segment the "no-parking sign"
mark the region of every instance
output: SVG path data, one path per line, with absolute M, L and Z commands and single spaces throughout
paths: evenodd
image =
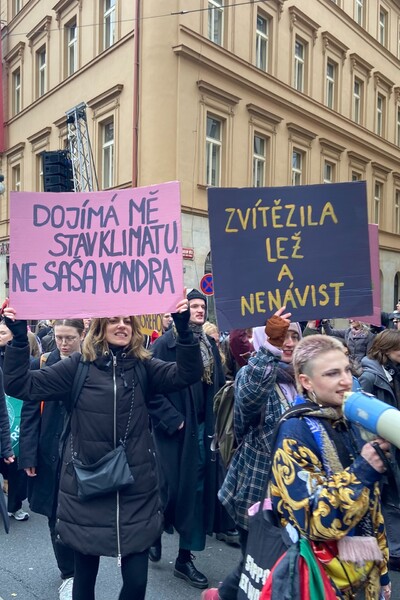
M 214 294 L 213 279 L 212 273 L 206 273 L 202 278 L 200 282 L 200 288 L 203 294 L 207 296 L 210 296 Z

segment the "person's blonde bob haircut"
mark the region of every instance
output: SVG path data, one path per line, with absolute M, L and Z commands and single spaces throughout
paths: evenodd
M 295 375 L 297 390 L 301 395 L 305 391 L 299 380 L 299 374 L 312 375 L 312 362 L 321 355 L 336 350 L 338 350 L 345 354 L 345 347 L 340 341 L 330 336 L 317 334 L 313 335 L 307 336 L 300 341 L 295 348 L 293 354 L 293 366 Z
M 108 323 L 108 318 L 92 318 L 89 330 L 84 340 L 82 348 L 82 355 L 84 360 L 92 362 L 100 355 L 103 355 L 110 351 L 106 337 L 106 330 Z M 125 351 L 128 356 L 133 356 L 142 360 L 150 357 L 151 355 L 143 346 L 144 337 L 141 331 L 139 317 L 131 316 L 129 317 L 132 328 L 132 339 Z

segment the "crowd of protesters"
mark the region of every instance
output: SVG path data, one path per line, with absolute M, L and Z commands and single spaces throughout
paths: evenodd
M 59 600 L 93 600 L 100 556 L 117 556 L 123 584 L 118 600 L 141 600 L 146 594 L 148 563 L 162 560 L 162 535 L 176 530 L 179 535 L 173 574 L 195 588 L 203 589 L 202 600 L 236 600 L 245 559 L 249 525 L 249 509 L 262 499 L 271 473 L 270 496 L 278 519 L 315 544 L 351 538 L 362 564 L 351 586 L 341 585 L 324 565 L 337 598 L 390 599 L 389 569 L 400 571 L 400 452 L 378 437 L 375 441 L 387 458 L 385 462 L 372 444 L 363 442 L 341 415 L 344 393 L 359 388 L 400 409 L 400 302 L 392 314 L 382 314 L 382 327 L 374 327 L 350 318 L 347 329 L 334 328 L 329 320 L 294 323 L 283 306 L 262 327 L 221 332 L 207 318 L 207 297 L 193 288 L 177 306 L 175 312 L 162 314 L 162 331 L 143 336 L 137 317 L 121 316 L 100 319 L 41 321 L 32 332 L 10 305 L 5 308 L 0 330 L 0 454 L 3 459 L 0 471 L 8 487 L 7 514 L 18 521 L 28 520 L 29 514 L 21 505 L 27 496 L 30 510 L 46 516 L 60 577 Z M 74 471 L 76 462 L 92 465 L 121 444 L 134 481 L 117 491 L 81 501 Z M 215 432 L 214 397 L 227 381 L 234 381 L 233 415 L 237 449 L 229 466 L 223 465 L 209 443 Z M 239 547 L 237 565 L 231 573 L 221 573 L 219 588 L 210 588 L 207 576 L 195 567 L 193 552 L 204 551 L 207 534 Z M 18 459 L 12 449 L 2 382 L 8 395 L 22 401 Z M 309 406 L 307 417 L 293 417 L 278 428 L 282 415 L 293 406 Z M 76 380 L 83 364 L 88 366 L 75 399 Z M 362 551 L 369 543 L 374 552 L 372 563 Z M 347 570 L 353 567 L 348 557 L 344 560 Z

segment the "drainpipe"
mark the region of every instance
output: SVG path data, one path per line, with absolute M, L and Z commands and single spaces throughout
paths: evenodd
M 133 84 L 133 134 L 132 179 L 132 186 L 137 188 L 138 182 L 138 154 L 139 132 L 139 69 L 140 61 L 139 57 L 140 47 L 140 21 L 141 15 L 140 8 L 141 0 L 136 0 L 136 23 L 134 41 L 134 61 Z

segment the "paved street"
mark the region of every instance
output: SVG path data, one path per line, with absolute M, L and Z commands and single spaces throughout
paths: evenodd
M 60 582 L 47 528 L 47 519 L 33 513 L 30 520 L 26 522 L 16 522 L 12 519 L 10 534 L 7 536 L 0 530 L 0 600 L 58 600 L 57 588 Z M 173 576 L 173 565 L 177 550 L 177 536 L 163 535 L 163 557 L 159 564 L 150 564 L 147 600 L 199 600 L 200 592 Z M 197 554 L 196 566 L 209 577 L 210 583 L 213 587 L 233 567 L 240 551 L 208 537 L 206 551 Z M 120 575 L 115 559 L 103 558 L 101 562 L 96 593 L 96 600 L 117 600 L 120 586 Z M 400 600 L 400 573 L 392 573 L 393 589 L 392 600 Z
M 8 537 L 1 529 L 0 534 L 0 600 L 58 600 L 57 591 L 60 581 L 50 541 L 47 525 L 47 519 L 32 512 L 28 522 L 16 522 L 12 520 L 10 533 Z M 150 564 L 147 600 L 199 600 L 200 591 L 190 587 L 183 581 L 173 577 L 173 564 L 176 557 L 178 542 L 177 535 L 163 535 L 163 557 L 159 564 Z M 207 538 L 206 551 L 197 554 L 196 566 L 209 577 L 210 583 L 215 586 L 234 565 L 240 551 L 212 538 Z M 96 600 L 117 600 L 121 581 L 116 559 L 102 558 L 101 560 L 96 592 Z

